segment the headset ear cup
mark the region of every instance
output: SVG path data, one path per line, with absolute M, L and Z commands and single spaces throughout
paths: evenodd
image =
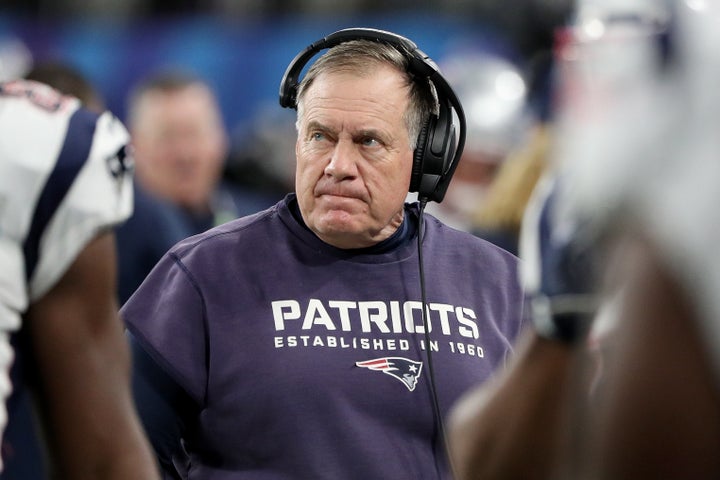
M 409 192 L 417 192 L 420 186 L 423 173 L 424 158 L 427 145 L 428 131 L 429 125 L 427 122 L 421 129 L 416 143 L 416 147 L 414 151 L 411 178 Z

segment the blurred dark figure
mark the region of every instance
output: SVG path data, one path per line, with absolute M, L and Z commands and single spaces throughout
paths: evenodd
M 248 122 L 233 129 L 230 139 L 230 150 L 223 174 L 225 180 L 262 196 L 279 200 L 294 190 L 295 174 L 295 158 L 293 138 L 295 134 L 295 118 L 286 111 L 278 112 L 274 104 L 270 108 L 262 109 Z

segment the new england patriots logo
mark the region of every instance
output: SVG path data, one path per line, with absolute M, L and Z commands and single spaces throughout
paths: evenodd
M 128 173 L 132 173 L 134 169 L 134 159 L 132 155 L 132 148 L 128 145 L 124 145 L 113 155 L 106 158 L 106 162 L 111 175 L 116 179 L 121 179 Z
M 420 362 L 413 361 L 403 357 L 385 357 L 364 361 L 356 362 L 356 366 L 371 369 L 369 370 L 380 371 L 395 378 L 403 383 L 407 387 L 409 391 L 413 391 L 417 385 L 418 379 L 421 373 L 423 364 Z

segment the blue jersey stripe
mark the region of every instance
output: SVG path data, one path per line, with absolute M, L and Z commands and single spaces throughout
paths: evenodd
M 83 166 L 87 160 L 93 140 L 97 121 L 99 114 L 82 109 L 78 109 L 70 118 L 65 139 L 54 167 L 39 198 L 28 234 L 23 244 L 26 272 L 26 278 L 29 282 L 38 264 L 40 240 L 46 228 Z

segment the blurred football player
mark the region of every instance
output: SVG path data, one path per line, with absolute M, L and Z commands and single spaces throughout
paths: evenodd
M 720 399 L 718 384 L 720 368 L 720 304 L 717 299 L 720 271 L 715 250 L 720 237 L 715 211 L 720 200 L 720 143 L 717 132 L 720 97 L 715 86 L 720 76 L 718 6 L 708 1 L 687 1 L 670 4 L 637 1 L 629 2 L 580 2 L 576 23 L 560 36 L 559 51 L 561 103 L 554 172 L 539 185 L 522 237 L 523 280 L 532 296 L 534 329 L 527 331 L 517 360 L 493 385 L 480 388 L 456 405 L 451 428 L 452 450 L 459 478 L 541 478 L 634 479 L 717 478 L 720 474 Z M 598 342 L 603 360 L 600 372 L 594 360 Z
M 12 364 L 13 380 L 26 379 L 35 390 L 39 416 L 51 461 L 53 478 L 94 479 L 156 479 L 158 471 L 134 409 L 129 389 L 129 356 L 117 313 L 115 244 L 112 227 L 129 216 L 132 204 L 131 163 L 125 148 L 129 136 L 121 123 L 108 112 L 100 115 L 81 108 L 79 100 L 36 82 L 16 80 L 0 84 L 0 284 L 0 433 L 13 418 L 12 405 L 4 405 L 14 386 L 9 374 Z M 3 456 L 16 454 L 12 444 L 3 444 Z M 11 336 L 17 348 L 11 347 Z

